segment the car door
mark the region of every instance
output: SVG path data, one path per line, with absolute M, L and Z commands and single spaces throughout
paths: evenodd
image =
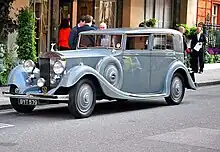
M 150 51 L 148 48 L 148 43 L 149 35 L 136 35 L 132 34 L 134 35 L 129 35 L 125 38 L 126 42 L 126 49 L 123 51 L 122 56 L 123 63 L 124 77 L 124 81 L 122 89 L 122 91 L 138 94 L 141 93 L 147 93 L 149 92 L 150 70 Z
M 151 67 L 150 82 L 150 89 L 151 93 L 160 93 L 163 91 L 164 87 L 164 85 L 167 73 L 170 65 L 176 58 L 174 48 L 173 34 L 153 34 L 152 38 L 151 53 L 151 58 L 150 63 Z

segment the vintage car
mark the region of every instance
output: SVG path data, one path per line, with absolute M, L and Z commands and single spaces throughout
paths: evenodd
M 183 41 L 181 33 L 173 29 L 151 28 L 136 28 L 134 29 L 119 28 L 100 30 L 82 32 L 80 33 L 76 50 L 58 51 L 52 51 L 41 54 L 38 60 L 39 65 L 30 60 L 25 61 L 23 65 L 19 65 L 12 70 L 8 78 L 8 85 L 10 85 L 10 92 L 4 92 L 5 96 L 10 97 L 11 105 L 17 112 L 24 113 L 32 112 L 35 107 L 40 104 L 48 104 L 67 103 L 70 113 L 76 118 L 82 118 L 89 117 L 93 111 L 97 100 L 105 99 L 121 101 L 142 100 L 146 100 L 152 97 L 165 97 L 166 102 L 170 105 L 177 105 L 181 103 L 184 97 L 185 92 L 185 88 L 195 90 L 196 88 L 188 70 L 184 63 L 184 58 Z

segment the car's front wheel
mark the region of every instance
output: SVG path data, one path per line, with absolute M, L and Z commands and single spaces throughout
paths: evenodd
M 69 110 L 74 117 L 77 118 L 84 118 L 89 117 L 92 113 L 94 109 L 96 102 L 96 90 L 94 85 L 92 81 L 88 79 L 82 79 L 70 90 L 69 97 L 69 101 L 68 106 Z
M 170 105 L 177 105 L 181 103 L 184 97 L 185 91 L 184 79 L 183 78 L 181 74 L 177 73 L 175 73 L 172 78 L 171 84 L 170 87 L 170 94 L 169 96 L 165 98 L 166 102 Z
M 36 106 L 32 106 L 31 104 L 31 106 L 27 105 L 20 105 L 17 98 L 10 98 L 10 102 L 13 109 L 20 113 L 31 113 L 33 111 Z M 13 94 L 16 92 L 14 91 L 18 88 L 15 86 L 11 86 L 10 89 L 10 93 Z

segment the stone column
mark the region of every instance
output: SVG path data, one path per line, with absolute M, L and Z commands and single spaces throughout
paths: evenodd
M 123 19 L 122 26 L 125 27 L 132 27 L 130 28 L 138 27 L 139 23 L 140 23 L 144 21 L 144 0 L 124 0 L 123 3 L 123 17 L 122 21 Z
M 122 27 L 130 27 L 131 18 L 130 14 L 131 16 L 131 0 L 124 0 L 123 3 L 123 14 L 122 23 Z
M 131 21 L 130 26 L 133 28 L 138 27 L 140 23 L 144 21 L 144 0 L 131 0 Z
M 188 26 L 192 26 L 196 25 L 196 21 L 197 11 L 197 0 L 188 0 L 187 7 L 187 12 L 186 23 Z

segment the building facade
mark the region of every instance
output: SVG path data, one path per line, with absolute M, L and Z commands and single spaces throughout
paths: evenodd
M 195 9 L 191 7 L 197 4 L 197 0 L 26 0 L 22 2 L 32 7 L 35 12 L 36 21 L 37 45 L 38 53 L 42 52 L 49 51 L 51 47 L 51 43 L 57 43 L 58 39 L 59 26 L 62 19 L 67 18 L 69 19 L 71 27 L 76 25 L 81 15 L 89 14 L 93 16 L 96 22 L 97 27 L 102 21 L 108 24 L 108 28 L 117 27 L 138 27 L 140 23 L 144 21 L 144 18 L 149 19 L 154 18 L 157 20 L 156 27 L 167 28 L 173 28 L 176 24 L 189 22 L 189 24 L 193 24 L 196 20 L 196 16 L 192 17 L 193 11 L 195 12 Z M 14 4 L 19 5 L 20 0 L 15 0 Z
M 201 22 L 210 24 L 219 25 L 220 25 L 220 0 L 198 0 L 197 17 L 197 23 Z
M 93 16 L 96 22 L 97 27 L 101 22 L 105 22 L 109 28 L 116 27 L 138 27 L 140 23 L 144 21 L 144 18 L 149 19 L 154 18 L 158 21 L 155 27 L 169 28 L 174 27 L 180 20 L 181 14 L 180 10 L 179 12 L 174 8 L 178 6 L 180 9 L 181 0 L 52 0 L 48 0 L 48 10 L 51 10 L 50 14 L 47 15 L 52 17 L 49 19 L 50 23 L 48 23 L 48 27 L 50 30 L 48 32 L 51 37 L 46 40 L 49 40 L 46 48 L 50 48 L 48 43 L 55 43 L 57 42 L 59 26 L 60 23 L 63 18 L 69 18 L 71 26 L 75 26 L 81 15 L 89 14 Z M 143 4 L 146 3 L 146 5 Z

